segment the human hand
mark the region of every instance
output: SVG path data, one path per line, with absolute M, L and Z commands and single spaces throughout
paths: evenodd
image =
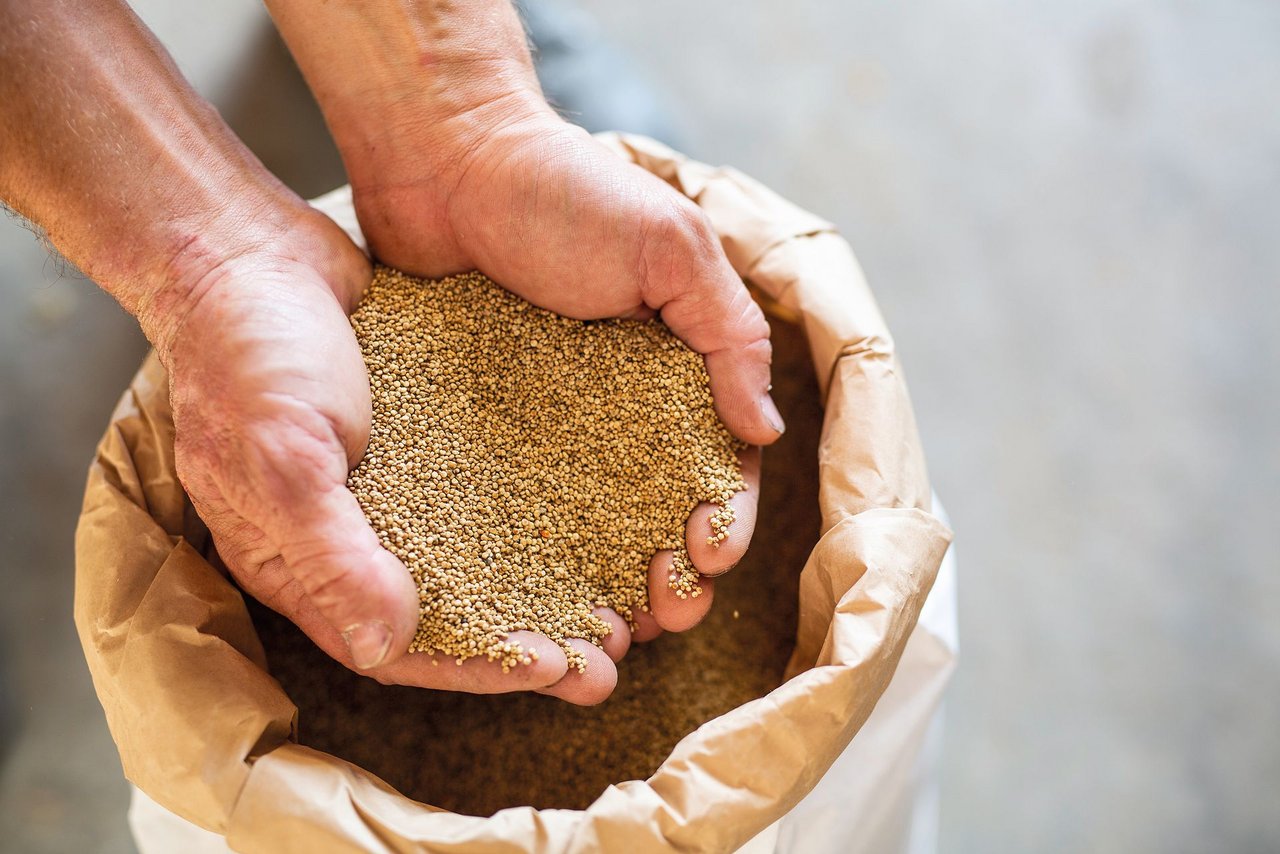
M 601 685 L 601 674 L 565 676 L 567 663 L 559 647 L 545 637 L 525 632 L 511 636 L 539 655 L 536 663 L 503 673 L 499 664 L 472 658 L 459 667 L 449 656 L 403 655 L 418 624 L 418 596 L 409 571 L 381 545 L 346 483 L 348 471 L 363 454 L 370 430 L 370 397 L 366 369 L 347 317 L 370 280 L 369 262 L 329 220 L 310 211 L 286 234 L 226 260 L 190 262 L 176 271 L 177 288 L 189 294 L 180 323 L 168 325 L 156 343 L 170 372 L 178 474 L 196 509 L 209 528 L 221 559 L 242 588 L 298 625 L 325 653 L 381 682 L 484 693 L 535 688 L 573 702 L 593 702 L 607 695 L 613 684 Z M 629 640 L 619 617 L 605 650 L 619 657 Z M 596 671 L 613 669 L 607 654 L 584 642 L 603 662 Z
M 691 559 L 703 576 L 704 596 L 680 600 L 666 585 L 670 553 L 655 555 L 649 570 L 651 615 L 641 613 L 635 636 L 646 640 L 662 629 L 685 630 L 698 622 L 711 606 L 712 577 L 732 567 L 745 551 L 754 526 L 759 470 L 759 446 L 776 440 L 784 426 L 769 395 L 769 326 L 725 256 L 709 224 L 696 205 L 644 169 L 622 161 L 581 130 L 559 119 L 545 102 L 536 81 L 520 24 L 508 0 L 471 0 L 401 4 L 386 0 L 317 6 L 298 0 L 267 0 L 269 8 L 318 99 L 345 161 L 361 226 L 376 258 L 408 272 L 431 277 L 475 268 L 534 304 L 577 319 L 658 315 L 690 347 L 704 355 L 717 411 L 733 433 L 753 446 L 742 458 L 749 488 L 733 499 L 737 520 L 718 550 L 705 545 L 710 505 L 696 508 L 685 532 Z M 596 650 L 587 650 L 590 663 L 584 677 L 601 680 L 589 688 L 603 699 L 617 674 Z
M 369 429 L 369 393 L 365 369 L 346 317 L 370 279 L 366 260 L 328 219 L 314 212 L 269 173 L 179 75 L 173 63 L 125 3 L 19 2 L 0 5 L 0 137 L 8 156 L 0 159 L 0 198 L 39 225 L 61 252 L 134 314 L 170 372 L 178 472 L 228 568 L 244 589 L 293 620 L 321 647 L 348 666 L 384 659 L 368 673 L 383 681 L 470 691 L 541 689 L 574 702 L 597 702 L 613 687 L 608 656 L 619 657 L 631 639 L 621 628 L 605 641 L 605 662 L 584 675 L 566 675 L 560 647 L 537 635 L 515 637 L 540 655 L 538 664 L 504 673 L 485 661 L 434 667 L 429 656 L 404 656 L 417 621 L 417 597 L 407 570 L 381 546 L 344 484 L 349 467 L 361 456 Z M 359 4 L 299 4 L 301 16 L 324 25 L 328 14 L 397 15 L 409 7 L 372 1 Z M 321 42 L 362 63 L 361 56 L 321 29 Z M 353 627 L 373 622 L 385 624 L 392 640 Z M 341 68 L 345 79 L 359 83 L 374 76 Z M 349 628 L 355 655 L 342 639 Z M 456 32 L 486 37 L 475 27 Z
M 695 625 L 710 609 L 714 586 L 710 579 L 732 567 L 745 553 L 754 525 L 761 444 L 773 441 L 779 432 L 770 421 L 778 417 L 768 396 L 770 350 L 767 323 L 730 265 L 699 209 L 642 168 L 625 163 L 586 134 L 545 110 L 532 110 L 517 119 L 504 110 L 502 121 L 469 146 L 451 136 L 448 121 L 434 123 L 429 156 L 368 162 L 355 173 L 374 176 L 371 185 L 354 184 L 356 207 L 374 255 L 392 266 L 429 277 L 477 267 L 528 301 L 572 318 L 651 317 L 660 309 L 663 320 L 690 345 L 705 354 L 717 409 L 734 434 L 757 445 L 742 455 L 750 488 L 734 499 L 737 520 L 719 549 L 705 544 L 711 505 L 701 505 L 688 522 L 686 542 L 695 565 L 704 577 L 704 596 L 679 599 L 667 584 L 671 552 L 656 554 L 650 569 L 652 615 L 639 612 L 638 638 L 648 639 L 662 629 L 681 631 Z M 476 110 L 459 134 L 475 134 Z
M 380 545 L 345 485 L 348 467 L 362 455 L 371 419 L 367 375 L 346 315 L 370 280 L 368 262 L 339 229 L 273 178 L 179 75 L 175 65 L 124 2 L 21 0 L 0 5 L 0 199 L 39 225 L 63 254 L 133 314 L 169 370 L 178 473 L 231 572 L 243 588 L 297 623 L 326 652 L 350 666 L 385 659 L 368 673 L 384 681 L 471 691 L 498 691 L 544 687 L 571 701 L 583 702 L 579 683 L 559 683 L 567 664 L 558 646 L 537 636 L 517 638 L 540 653 L 538 664 L 504 673 L 486 662 L 434 667 L 427 656 L 404 656 L 417 623 L 417 595 L 407 570 Z M 353 633 L 349 651 L 342 632 L 373 621 L 390 629 L 389 642 L 375 630 Z

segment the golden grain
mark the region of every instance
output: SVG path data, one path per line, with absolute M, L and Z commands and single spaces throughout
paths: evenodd
M 381 540 L 413 573 L 421 599 L 420 624 L 410 650 L 442 653 L 459 662 L 481 654 L 505 668 L 530 661 L 529 654 L 505 637 L 520 629 L 541 633 L 560 643 L 571 665 L 583 670 L 586 659 L 566 643 L 573 637 L 600 644 L 611 628 L 591 610 L 610 607 L 633 623 L 633 608 L 648 609 L 647 569 L 655 551 L 674 550 L 668 581 L 679 598 L 698 597 L 702 591 L 683 542 L 687 517 L 701 501 L 716 505 L 706 542 L 718 548 L 735 516 L 728 500 L 744 486 L 736 454 L 742 448 L 715 414 L 702 358 L 678 340 L 660 321 L 576 321 L 552 314 L 517 298 L 476 272 L 428 282 L 381 266 L 351 321 L 368 367 L 373 404 L 369 449 L 348 482 Z

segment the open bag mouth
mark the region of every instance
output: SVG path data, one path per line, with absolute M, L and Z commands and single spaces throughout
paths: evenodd
M 733 850 L 783 815 L 811 789 L 860 728 L 890 681 L 950 541 L 950 531 L 935 517 L 911 408 L 891 340 L 850 249 L 829 225 L 732 170 L 707 168 L 645 138 L 604 134 L 602 143 L 671 183 L 704 208 L 734 268 L 760 292 L 773 315 L 799 319 L 804 334 L 774 322 L 778 353 L 775 390 L 792 426 L 782 444 L 766 452 L 760 520 L 747 560 L 726 580 L 708 621 L 685 637 L 660 639 L 649 650 L 633 648 L 620 665 L 620 696 L 595 709 L 577 710 L 544 698 L 462 697 L 378 686 L 303 648 L 280 619 L 247 602 L 201 552 L 206 537 L 176 478 L 166 375 L 153 355 L 118 406 L 90 474 L 77 540 L 76 624 L 127 777 L 165 808 L 226 838 L 236 850 L 455 850 L 486 845 L 504 850 Z M 468 766 L 493 783 L 469 803 L 449 801 L 449 779 Z M 608 715 L 625 713 L 646 749 L 609 750 Z M 498 774 L 494 764 L 522 747 L 545 780 Z M 349 194 L 337 191 L 316 203 L 357 238 Z M 686 664 L 665 707 L 643 693 L 681 656 Z M 565 741 L 530 743 L 531 724 L 554 730 L 556 722 L 574 737 L 572 762 L 554 757 Z M 369 704 L 377 692 L 402 709 L 394 723 Z M 738 672 L 712 665 L 736 652 L 751 665 Z M 385 761 L 408 756 L 415 777 Z M 700 691 L 696 703 L 678 704 L 677 692 Z M 638 712 L 662 710 L 658 728 Z
M 602 705 L 584 708 L 532 693 L 475 695 L 382 685 L 352 672 L 326 655 L 288 620 L 250 599 L 249 611 L 266 653 L 269 670 L 298 708 L 297 743 L 351 761 L 414 800 L 466 815 L 487 816 L 512 806 L 585 810 L 608 786 L 650 778 L 682 738 L 703 724 L 780 686 L 796 640 L 799 574 L 819 535 L 817 451 L 823 416 L 806 341 L 799 325 L 773 320 L 774 397 L 786 417 L 788 432 L 766 451 L 753 545 L 732 572 L 716 580 L 715 602 L 705 620 L 686 633 L 665 633 L 649 643 L 635 643 L 619 663 L 618 688 Z

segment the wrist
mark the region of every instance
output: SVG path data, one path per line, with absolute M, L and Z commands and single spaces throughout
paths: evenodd
M 388 106 L 330 121 L 356 198 L 411 186 L 416 190 L 431 189 L 445 197 L 473 155 L 489 141 L 512 129 L 541 121 L 561 122 L 539 92 L 520 88 L 501 90 L 488 85 L 472 89 L 465 100 L 457 93 L 446 103 L 423 91 L 417 99 L 405 96 Z
M 234 208 L 218 211 L 214 216 L 186 223 L 173 236 L 168 250 L 157 253 L 157 264 L 146 276 L 136 279 L 132 288 L 119 295 L 121 303 L 136 316 L 144 332 L 162 360 L 172 371 L 174 351 L 193 323 L 202 322 L 206 308 L 233 289 L 265 287 L 270 280 L 325 282 L 330 292 L 347 311 L 353 309 L 369 279 L 368 261 L 329 218 L 296 197 L 253 205 L 244 200 Z M 306 277 L 295 274 L 306 269 Z
M 421 0 L 412 4 L 389 0 L 316 4 L 303 0 L 267 0 L 268 7 L 317 98 L 342 155 L 357 201 L 406 184 L 444 196 L 467 152 L 505 126 L 540 117 L 556 117 L 542 95 L 529 54 L 524 29 L 510 0 Z M 343 32 L 341 41 L 332 38 L 334 32 Z
M 266 0 L 267 7 L 330 122 L 345 128 L 348 117 L 368 117 L 409 104 L 416 110 L 426 103 L 444 113 L 458 113 L 498 93 L 522 90 L 540 93 L 522 24 L 510 0 L 342 0 L 317 4 L 307 0 Z

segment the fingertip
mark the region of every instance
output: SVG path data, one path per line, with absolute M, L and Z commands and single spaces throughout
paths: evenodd
M 586 659 L 585 667 L 581 670 L 570 668 L 559 681 L 548 687 L 538 689 L 538 693 L 556 697 L 576 705 L 591 706 L 599 704 L 609 697 L 617 685 L 617 671 L 612 660 L 604 650 L 588 641 L 580 639 L 570 639 L 566 642 Z
M 632 642 L 639 643 L 646 643 L 656 638 L 662 634 L 663 630 L 654 617 L 651 610 L 643 610 L 638 606 L 632 606 L 632 617 L 635 627 L 631 633 Z
M 358 670 L 368 670 L 393 661 L 398 655 L 393 658 L 390 654 L 390 649 L 393 642 L 393 632 L 385 621 L 374 619 L 349 626 L 341 633 L 353 665 Z
M 506 641 L 518 643 L 528 663 L 522 662 L 511 668 L 508 674 L 514 682 L 519 683 L 513 690 L 534 690 L 554 685 L 564 677 L 569 669 L 567 658 L 559 645 L 544 635 L 527 631 L 518 631 L 507 634 Z
M 419 595 L 411 573 L 398 558 L 382 546 L 353 494 L 345 488 L 332 490 L 289 507 L 289 519 L 277 525 L 282 530 L 280 552 L 283 562 L 310 602 L 344 641 L 350 662 L 361 670 L 392 664 L 404 656 L 416 632 L 419 618 Z
M 700 576 L 698 583 L 700 590 L 697 595 L 687 594 L 682 598 L 677 591 L 672 589 L 669 582 L 673 553 L 668 550 L 657 552 L 651 562 L 649 576 L 649 595 L 651 612 L 658 625 L 665 631 L 683 632 L 697 625 L 708 614 L 714 595 L 714 581 L 710 578 Z
M 544 689 L 559 682 L 568 671 L 568 662 L 561 648 L 549 638 L 532 632 L 521 631 L 508 634 L 504 640 L 520 644 L 521 660 L 512 665 L 497 659 L 490 659 L 483 654 L 460 660 L 450 654 L 418 652 L 402 656 L 394 663 L 361 672 L 386 684 L 401 684 L 426 688 L 482 694 L 493 694 Z
M 775 440 L 785 433 L 785 423 L 770 393 L 766 392 L 759 400 L 759 406 L 761 414 L 768 427 L 775 433 Z
M 739 562 L 748 549 L 754 526 L 754 499 L 748 498 L 745 492 L 737 495 L 730 503 L 735 515 L 734 521 L 724 533 L 724 539 L 710 542 L 712 536 L 711 519 L 721 508 L 710 504 L 702 504 L 690 515 L 686 528 L 686 548 L 693 564 L 700 574 L 709 577 L 715 577 L 728 572 Z
M 721 575 L 732 569 L 744 556 L 750 544 L 757 518 L 761 451 L 759 447 L 752 446 L 738 454 L 739 461 L 746 488 L 736 493 L 728 502 L 734 513 L 733 521 L 724 532 L 724 539 L 713 543 L 708 541 L 712 534 L 711 519 L 720 508 L 704 501 L 691 514 L 687 522 L 685 540 L 690 559 L 701 575 L 712 577 Z
M 609 624 L 612 630 L 608 635 L 601 639 L 602 647 L 611 660 L 616 662 L 622 659 L 629 649 L 632 640 L 631 631 L 626 621 L 614 610 L 607 608 L 595 608 L 592 613 Z
M 357 669 L 364 670 L 393 663 L 405 655 L 416 632 L 418 621 L 418 596 L 411 575 L 400 560 L 380 547 L 375 553 L 368 573 L 365 577 L 358 617 L 347 617 L 340 626 L 340 631 L 352 661 Z
M 717 413 L 732 434 L 751 445 L 770 445 L 785 432 L 785 423 L 769 393 L 771 348 L 767 338 L 745 347 L 728 349 L 709 353 L 704 357 Z

